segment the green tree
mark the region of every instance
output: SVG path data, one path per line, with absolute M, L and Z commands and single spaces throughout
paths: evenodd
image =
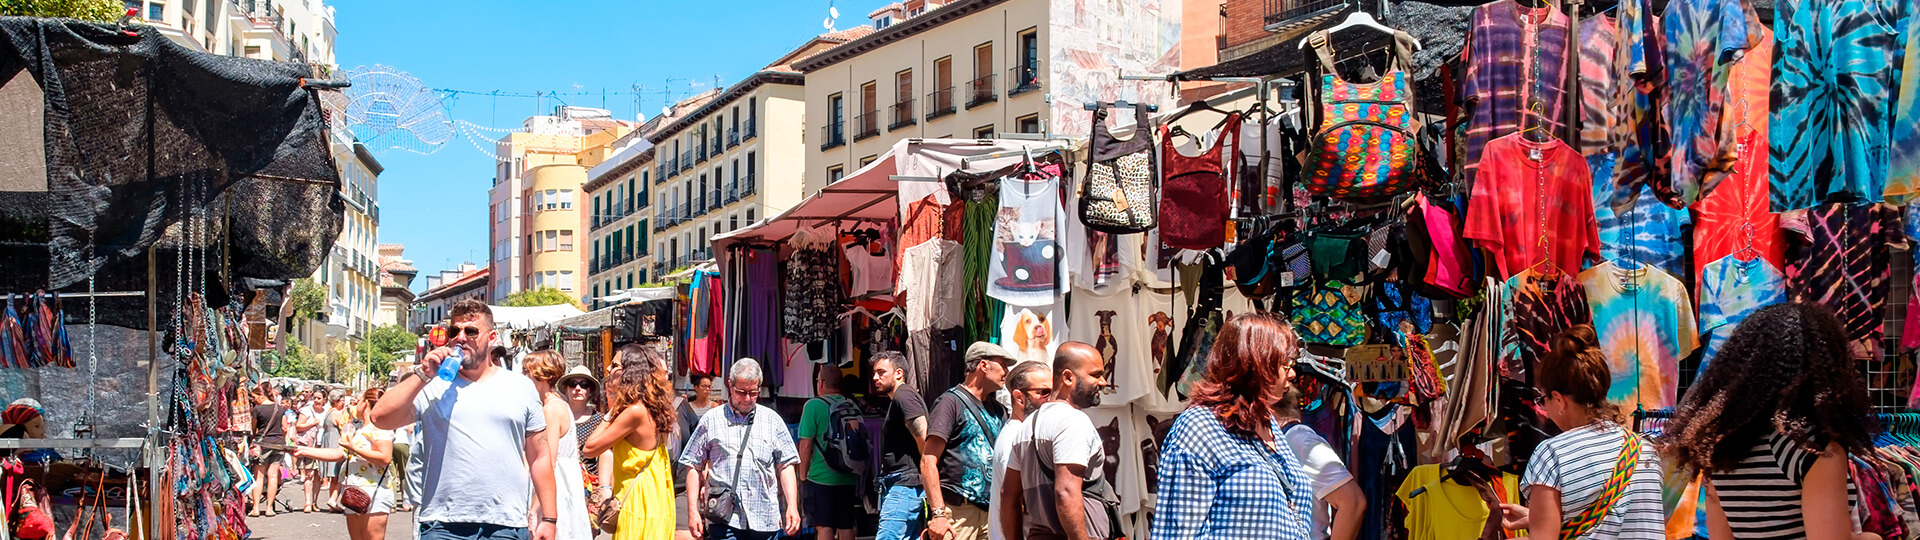
M 365 371 L 376 380 L 386 376 L 392 368 L 392 363 L 415 349 L 418 343 L 418 336 L 397 325 L 386 325 L 377 327 L 370 332 L 364 343 Z
M 351 380 L 355 372 L 351 347 L 344 344 L 331 348 L 324 360 L 324 380 L 331 382 L 347 382 Z
M 511 307 L 531 307 L 568 304 L 578 307 L 582 307 L 580 303 L 570 294 L 555 288 L 546 287 L 537 289 L 522 291 L 510 295 L 499 305 Z
M 268 351 L 264 355 L 271 365 L 270 374 L 276 377 L 287 377 L 305 380 L 313 380 L 321 378 L 323 374 L 321 367 L 310 351 L 297 341 L 292 341 L 287 344 L 284 352 L 278 351 Z
M 100 22 L 116 22 L 126 8 L 124 3 L 112 0 L 0 0 L 0 15 L 43 17 L 63 17 Z
M 303 278 L 294 281 L 290 289 L 286 312 L 287 319 L 290 326 L 295 323 L 310 320 L 318 320 L 326 307 L 326 292 L 318 283 L 311 279 Z

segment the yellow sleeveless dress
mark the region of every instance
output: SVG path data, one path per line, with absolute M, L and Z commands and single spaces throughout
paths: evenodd
M 664 441 L 651 451 L 637 450 L 623 438 L 615 442 L 611 451 L 618 466 L 614 472 L 617 495 L 622 502 L 618 531 L 613 540 L 671 540 L 675 535 L 676 509 L 672 475 L 673 467 Z

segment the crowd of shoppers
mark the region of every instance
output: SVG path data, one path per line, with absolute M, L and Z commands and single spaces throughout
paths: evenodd
M 694 373 L 691 395 L 675 396 L 668 359 L 653 345 L 624 345 L 602 381 L 551 351 L 532 352 L 521 361 L 525 376 L 500 369 L 489 310 L 477 301 L 454 306 L 452 342 L 425 354 L 418 369 L 388 387 L 360 395 L 262 385 L 252 389 L 254 516 L 271 516 L 282 469 L 300 470 L 307 508 L 339 506 L 341 491 L 364 490 L 373 500 L 368 510 L 348 512 L 350 538 L 383 539 L 388 514 L 417 504 L 418 538 L 565 538 L 766 540 L 812 528 L 815 540 L 851 540 L 869 526 L 879 540 L 1110 540 L 1126 535 L 1162 540 L 1213 538 L 1350 540 L 1358 538 L 1368 500 L 1334 446 L 1301 421 L 1301 392 L 1291 384 L 1302 344 L 1287 322 L 1269 314 L 1240 314 L 1221 325 L 1188 408 L 1173 421 L 1159 452 L 1152 521 L 1139 532 L 1118 520 L 1119 495 L 1104 471 L 1107 448 L 1088 413 L 1108 385 L 1107 360 L 1087 343 L 1065 342 L 1048 363 L 1024 362 L 996 344 L 975 343 L 965 353 L 965 380 L 937 396 L 932 407 L 909 385 L 906 359 L 894 352 L 874 355 L 869 382 L 828 364 L 814 367 L 814 387 L 794 430 L 761 398 L 765 375 L 755 359 L 737 359 L 724 375 L 724 400 L 713 400 L 714 379 Z M 1490 526 L 1540 539 L 1667 538 L 1665 489 L 1677 478 L 1697 477 L 1709 537 L 1872 540 L 1876 535 L 1853 532 L 1848 459 L 1872 448 L 1868 402 L 1839 321 L 1823 307 L 1785 303 L 1759 310 L 1737 329 L 1657 440 L 1633 433 L 1606 394 L 1614 375 L 1591 326 L 1577 326 L 1556 336 L 1534 373 L 1538 408 L 1560 431 L 1538 445 L 1520 480 L 1521 499 L 1501 505 Z M 873 477 L 847 466 L 847 434 L 864 433 L 867 410 L 856 392 L 884 401 Z M 467 358 L 452 382 L 428 377 L 456 348 Z

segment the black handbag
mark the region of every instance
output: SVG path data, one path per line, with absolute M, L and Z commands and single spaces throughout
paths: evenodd
M 750 416 L 741 439 L 732 478 L 726 485 L 710 485 L 701 508 L 701 513 L 709 522 L 724 523 L 738 511 L 740 505 L 739 496 L 735 491 L 745 456 L 750 450 L 747 445 L 758 414 Z

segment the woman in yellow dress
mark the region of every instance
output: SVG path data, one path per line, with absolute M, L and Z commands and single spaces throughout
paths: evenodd
M 609 385 L 612 419 L 601 424 L 586 442 L 585 455 L 595 455 L 610 449 L 615 461 L 613 484 L 620 507 L 617 530 L 613 534 L 613 540 L 670 540 L 674 537 L 676 514 L 672 481 L 673 467 L 666 443 L 672 426 L 672 411 L 669 407 L 670 381 L 664 358 L 655 348 L 639 345 L 628 345 L 619 351 L 621 370 L 618 385 Z

